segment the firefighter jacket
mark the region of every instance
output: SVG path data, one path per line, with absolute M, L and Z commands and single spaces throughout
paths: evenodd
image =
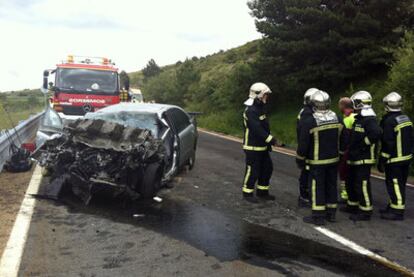
M 267 116 L 264 110 L 264 104 L 257 100 L 256 99 L 252 106 L 247 106 L 243 114 L 245 131 L 244 135 L 243 144 L 243 149 L 250 151 L 271 151 L 271 145 L 276 141 L 270 133 L 270 128 Z
M 400 112 L 389 112 L 382 119 L 380 124 L 383 130 L 383 134 L 381 144 L 381 157 L 386 160 L 386 163 L 389 164 L 401 162 L 410 162 L 413 157 L 414 137 L 414 133 L 413 124 L 408 116 L 404 115 Z
M 331 111 L 325 112 L 315 112 L 312 117 L 309 117 L 304 120 L 300 130 L 297 153 L 297 159 L 306 161 L 307 164 L 314 166 L 334 164 L 339 162 L 339 146 L 340 134 L 343 127 L 335 113 Z
M 375 113 L 372 109 L 368 109 L 362 113 L 355 116 L 355 120 L 351 134 L 350 138 L 349 147 L 349 155 L 347 163 L 350 165 L 372 165 L 376 163 L 376 156 L 375 152 L 376 148 L 376 144 L 379 140 L 381 136 L 381 130 L 377 122 Z M 340 147 L 343 149 L 343 146 Z
M 300 128 L 301 130 L 301 125 L 302 125 L 306 118 L 312 117 L 313 111 L 311 106 L 309 105 L 305 105 L 299 113 L 297 119 L 297 139 L 299 138 Z

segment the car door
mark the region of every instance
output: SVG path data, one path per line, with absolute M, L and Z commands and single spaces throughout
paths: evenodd
M 179 140 L 179 149 L 180 153 L 179 156 L 179 160 L 180 166 L 184 165 L 188 160 L 191 156 L 193 150 L 194 152 L 195 134 L 196 131 L 194 125 L 190 121 L 189 116 L 183 111 L 177 108 L 172 108 L 170 112 L 171 121 L 173 122 L 175 130 Z

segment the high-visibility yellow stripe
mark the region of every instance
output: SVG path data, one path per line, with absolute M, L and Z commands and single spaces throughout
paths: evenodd
M 393 163 L 401 162 L 403 161 L 407 161 L 413 159 L 413 155 L 411 153 L 410 155 L 394 158 L 391 159 L 387 161 L 388 164 Z
M 370 206 L 372 211 L 372 209 L 371 204 L 368 192 L 368 182 L 365 180 L 363 180 L 362 185 L 362 189 L 365 202 L 366 206 L 363 208 L 370 208 Z M 360 206 L 361 208 L 361 205 Z
M 405 209 L 405 206 L 403 205 L 403 201 L 399 185 L 398 179 L 395 178 L 394 180 L 393 178 L 394 190 L 397 200 L 397 204 L 391 203 L 391 205 L 390 206 L 395 209 Z
M 367 145 L 371 145 L 371 143 L 368 137 L 366 137 L 365 136 L 364 141 Z
M 261 120 L 262 120 L 266 119 L 266 115 L 263 115 L 258 118 Z
M 317 127 L 314 128 L 310 130 L 311 135 L 312 133 L 316 133 L 324 130 L 333 129 L 339 129 L 343 126 L 342 125 L 338 123 L 336 124 L 329 124 Z
M 338 162 L 339 162 L 339 157 L 336 157 L 336 158 L 320 160 L 306 160 L 307 163 L 311 165 L 321 165 L 332 164 Z
M 358 206 L 359 204 L 359 202 L 355 202 L 353 201 L 347 200 L 347 205 L 350 206 Z
M 257 188 L 257 189 L 262 190 L 269 190 L 269 186 L 262 186 L 258 185 Z
M 372 211 L 373 210 L 373 206 L 366 207 L 364 206 L 359 205 L 359 209 L 363 211 Z
M 267 151 L 268 149 L 268 147 L 267 146 L 261 147 L 250 146 L 244 145 L 243 148 L 244 150 L 255 151 Z
M 247 188 L 247 184 L 251 174 L 251 166 L 249 165 L 247 165 L 247 168 L 245 177 L 243 185 L 243 191 L 248 193 L 252 193 L 250 192 L 244 191 L 246 190 L 250 190 Z
M 397 157 L 399 157 L 403 156 L 402 151 L 402 145 L 401 130 L 398 130 L 396 141 L 397 143 Z
M 327 204 L 327 206 L 326 204 L 327 208 L 332 209 L 336 209 L 337 208 L 337 204 Z
M 314 179 L 312 179 L 312 210 L 318 211 L 322 211 L 326 210 L 326 207 L 324 205 L 318 206 L 316 202 L 316 180 Z
M 381 156 L 385 158 L 389 158 L 392 156 L 390 154 L 383 152 L 381 152 Z
M 366 159 L 366 160 L 350 161 L 348 159 L 347 164 L 350 165 L 364 165 L 364 164 L 368 165 L 372 164 L 371 165 L 376 163 L 376 160 L 374 159 Z
M 270 135 L 266 138 L 265 142 L 266 140 L 266 143 L 270 143 L 273 138 L 273 137 L 274 136 Z
M 316 132 L 314 134 L 314 160 L 319 160 L 319 134 L 320 133 Z
M 365 133 L 365 129 L 361 127 L 356 127 L 355 126 L 354 131 L 362 133 Z
M 413 123 L 411 122 L 407 122 L 400 124 L 395 127 L 394 130 L 394 131 L 398 131 L 401 130 L 401 129 L 406 127 L 413 126 Z
M 243 187 L 243 192 L 248 193 L 253 193 L 254 191 L 254 189 L 250 189 L 245 187 Z

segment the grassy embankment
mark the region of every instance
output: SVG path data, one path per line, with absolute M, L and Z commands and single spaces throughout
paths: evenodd
M 19 123 L 19 122 L 28 118 L 32 115 L 37 113 L 43 110 L 44 106 L 44 100 L 43 96 L 39 90 L 24 90 L 20 91 L 0 93 L 0 130 L 13 128 L 12 123 L 15 125 Z M 6 111 L 10 114 L 11 122 L 6 112 Z
M 243 99 L 247 99 L 249 81 L 242 81 L 249 78 L 249 74 L 239 68 L 252 62 L 257 58 L 259 41 L 254 41 L 227 51 L 221 51 L 215 54 L 200 58 L 192 58 L 191 62 L 195 72 L 200 76 L 195 88 L 192 84 L 193 96 L 183 95 L 185 108 L 189 111 L 198 111 L 204 114 L 199 117 L 199 126 L 207 129 L 241 137 L 243 133 L 242 117 Z M 270 120 L 272 132 L 281 141 L 292 147 L 296 146 L 296 133 L 295 129 L 297 115 L 302 105 L 301 97 L 287 103 L 281 103 L 276 90 L 272 100 L 277 103 L 270 109 Z M 182 65 L 181 61 L 176 64 L 163 67 L 160 75 L 152 78 L 145 82 L 142 71 L 130 73 L 131 84 L 142 88 L 144 97 L 148 101 L 158 98 L 168 99 L 167 95 L 164 98 L 162 88 L 169 89 L 173 86 L 177 86 L 180 91 L 180 82 L 167 76 L 176 76 Z M 336 103 L 341 95 L 349 95 L 354 91 L 362 89 L 375 93 L 385 80 L 386 76 L 375 76 L 358 82 L 347 88 L 339 88 L 334 92 L 330 91 L 332 98 L 332 108 L 336 111 Z M 246 87 L 237 92 L 240 96 L 226 96 L 238 99 L 230 105 L 218 110 L 211 107 L 211 103 L 202 98 L 218 99 L 222 98 L 227 101 L 225 94 L 231 94 L 231 80 L 235 79 Z M 158 83 L 154 86 L 158 91 L 153 93 L 154 81 Z M 198 92 L 203 90 L 209 93 Z M 165 94 L 170 93 L 166 90 Z

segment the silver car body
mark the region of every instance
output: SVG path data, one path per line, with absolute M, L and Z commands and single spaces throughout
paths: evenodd
M 163 140 L 166 150 L 166 167 L 164 173 L 164 181 L 170 180 L 183 166 L 188 165 L 191 167 L 194 162 L 198 133 L 195 119 L 178 106 L 162 104 L 134 103 L 120 103 L 122 104 L 113 105 L 92 113 L 85 114 L 85 118 L 94 119 L 101 119 L 113 121 L 134 127 L 151 130 L 154 136 Z

